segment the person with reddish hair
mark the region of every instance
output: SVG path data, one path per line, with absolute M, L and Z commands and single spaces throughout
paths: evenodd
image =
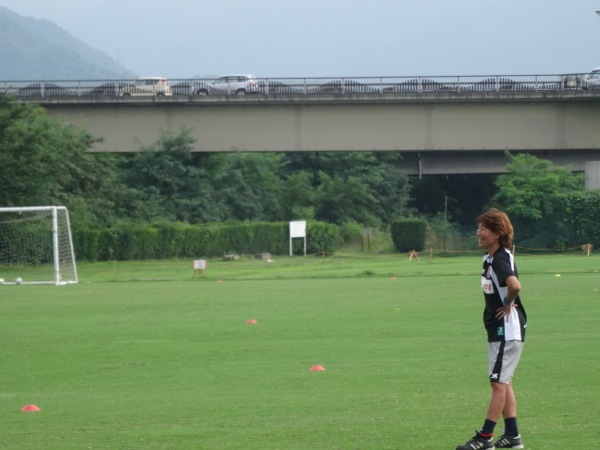
M 496 209 L 489 209 L 477 218 L 478 227 L 476 234 L 479 245 L 487 250 L 483 258 L 483 268 L 481 276 L 481 285 L 485 302 L 483 318 L 488 340 L 489 380 L 491 385 L 492 393 L 483 427 L 465 444 L 457 446 L 455 450 L 492 450 L 496 448 L 508 448 L 519 449 L 524 448 L 517 424 L 517 404 L 512 382 L 512 378 L 521 356 L 527 323 L 527 316 L 520 297 L 521 286 L 513 253 L 510 248 L 513 244 L 514 233 L 513 227 L 507 214 Z M 504 434 L 493 443 L 494 428 L 502 415 L 505 427 Z

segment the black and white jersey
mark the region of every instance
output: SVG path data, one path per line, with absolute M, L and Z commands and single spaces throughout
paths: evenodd
M 506 279 L 511 276 L 519 277 L 513 254 L 507 248 L 500 248 L 492 255 L 486 254 L 483 258 L 483 266 L 481 282 L 485 300 L 485 307 L 483 315 L 483 319 L 489 342 L 515 340 L 524 341 L 527 322 L 527 316 L 519 295 L 515 300 L 517 307 L 513 309 L 510 315 L 499 320 L 495 317 L 498 309 L 503 307 L 502 299 L 506 296 L 508 289 L 506 283 Z

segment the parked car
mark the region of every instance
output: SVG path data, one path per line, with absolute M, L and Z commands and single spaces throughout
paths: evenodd
M 396 92 L 422 92 L 445 91 L 451 91 L 456 90 L 456 86 L 445 84 L 428 78 L 418 79 L 416 78 L 403 81 L 399 83 L 389 83 L 382 85 L 381 91 L 385 93 Z
M 101 96 L 115 96 L 121 94 L 122 90 L 125 86 L 123 83 L 117 82 L 107 82 L 101 85 L 92 87 L 90 90 L 85 93 L 86 95 Z
M 490 77 L 479 81 L 461 86 L 461 91 L 486 92 L 490 92 L 511 91 L 520 90 L 517 82 L 509 78 L 501 77 Z
M 596 89 L 600 88 L 600 68 L 594 68 L 587 74 L 583 77 L 582 88 L 585 89 Z
M 236 95 L 255 94 L 259 92 L 259 85 L 254 75 L 248 74 L 243 75 L 230 75 L 222 76 L 202 86 L 200 86 L 196 93 L 200 95 L 219 94 L 234 94 Z
M 173 95 L 192 95 L 196 93 L 200 84 L 196 82 L 191 82 L 186 80 L 186 81 L 177 82 L 177 83 L 171 86 L 171 91 Z
M 154 95 L 159 96 L 168 96 L 173 95 L 167 79 L 163 77 L 145 77 L 137 80 L 131 84 L 128 84 L 122 87 L 121 91 L 121 95 L 126 96 L 150 96 Z
M 281 81 L 273 80 L 269 80 L 264 82 L 262 86 L 260 86 L 261 92 L 269 94 L 298 94 L 303 93 L 303 85 L 283 83 Z
M 55 83 L 47 83 L 44 82 L 40 83 L 34 83 L 18 89 L 17 94 L 19 96 L 34 96 L 38 97 L 61 96 L 73 96 L 77 95 L 76 90 L 66 88 Z

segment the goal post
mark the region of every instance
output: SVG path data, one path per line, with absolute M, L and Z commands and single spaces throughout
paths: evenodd
M 78 279 L 74 249 L 68 210 L 63 206 L 33 206 L 29 207 L 0 207 L 0 284 L 50 284 L 61 285 L 77 283 Z

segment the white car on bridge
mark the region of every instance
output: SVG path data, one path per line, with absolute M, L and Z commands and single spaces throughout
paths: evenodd
M 167 79 L 163 77 L 145 77 L 137 80 L 130 84 L 123 86 L 120 93 L 123 96 L 150 96 L 154 95 L 161 96 L 168 96 L 173 95 Z
M 587 74 L 583 77 L 582 88 L 585 89 L 596 89 L 600 88 L 600 66 L 599 68 L 595 68 L 590 71 L 591 72 Z

